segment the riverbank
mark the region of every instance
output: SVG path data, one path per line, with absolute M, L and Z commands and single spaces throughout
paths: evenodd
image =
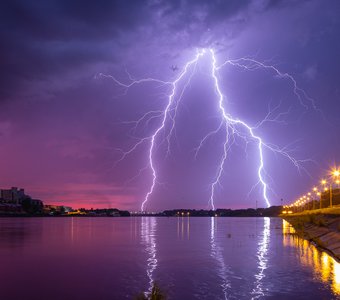
M 327 251 L 339 261 L 340 261 L 340 206 L 335 208 L 328 208 L 315 210 L 311 210 L 293 214 L 289 215 L 279 215 L 284 219 L 292 225 L 296 231 L 297 234 L 308 240 L 314 242 L 318 246 L 323 249 Z

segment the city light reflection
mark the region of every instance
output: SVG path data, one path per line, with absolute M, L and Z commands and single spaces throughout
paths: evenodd
M 184 217 L 182 215 L 181 220 L 181 236 L 183 240 L 184 234 L 184 219 L 183 221 Z
M 74 240 L 74 219 L 75 218 L 71 217 L 71 241 L 73 244 Z
M 187 217 L 187 238 L 189 241 L 190 235 L 190 217 Z
M 329 256 L 325 253 L 323 252 L 321 257 L 322 261 L 322 267 L 323 265 L 322 271 L 321 278 L 323 282 L 327 282 L 330 277 L 331 269 L 331 264 L 329 258 Z
M 149 280 L 149 285 L 148 289 L 145 293 L 145 296 L 147 296 L 151 293 L 154 282 L 154 272 L 157 267 L 157 260 L 156 256 L 157 252 L 156 235 L 157 219 L 154 217 L 142 217 L 141 226 L 141 235 L 142 243 L 148 256 L 147 261 L 147 268 L 146 272 Z
M 335 294 L 340 295 L 340 264 L 337 262 L 332 258 L 332 264 L 333 268 L 332 273 L 333 277 L 332 288 L 335 293 Z
M 312 270 L 317 278 L 332 289 L 333 293 L 338 296 L 340 295 L 340 263 L 327 253 L 319 250 L 312 244 L 306 240 L 299 237 L 295 234 L 295 230 L 287 221 L 283 220 L 283 245 L 286 247 L 292 247 L 296 249 L 298 254 L 297 257 L 302 265 Z
M 182 239 L 183 240 L 185 236 L 185 232 L 186 233 L 186 237 L 189 241 L 190 235 L 190 219 L 189 215 L 185 216 L 178 216 L 177 219 L 177 237 Z
M 251 293 L 255 296 L 251 298 L 253 299 L 257 299 L 264 296 L 265 292 L 262 281 L 265 276 L 264 271 L 267 269 L 268 265 L 268 251 L 269 247 L 270 229 L 270 218 L 268 217 L 264 217 L 264 221 L 262 239 L 259 240 L 259 242 L 257 251 L 258 267 L 257 266 L 258 272 L 259 273 L 255 274 L 255 287 Z

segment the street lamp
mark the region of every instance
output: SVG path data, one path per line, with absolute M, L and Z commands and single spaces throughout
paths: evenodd
M 334 180 L 338 187 L 339 187 L 340 179 L 339 181 L 340 174 L 340 170 L 338 169 L 333 169 L 332 175 L 333 175 Z
M 315 194 L 316 196 L 318 191 L 317 187 L 313 187 L 313 191 Z M 313 202 L 313 211 L 315 208 L 315 201 L 317 200 L 312 200 Z
M 340 174 L 340 170 L 338 169 L 333 169 L 331 173 L 331 174 L 333 178 L 330 179 L 329 188 L 329 195 L 330 207 L 334 206 L 333 205 L 332 188 L 332 179 L 335 179 L 335 183 L 338 184 L 340 183 L 339 178 Z M 326 180 L 322 180 L 322 184 L 325 185 L 327 184 Z M 328 188 L 325 188 L 325 191 L 328 191 Z
M 308 197 L 307 196 L 308 203 L 307 201 L 308 208 L 308 210 L 310 205 L 311 206 L 310 203 L 311 205 L 310 201 L 311 197 L 311 192 L 309 192 L 307 193 Z M 310 210 L 311 209 L 313 208 L 310 208 Z
M 324 192 L 327 192 L 328 191 L 328 187 L 326 187 L 327 182 L 324 178 L 322 181 L 321 179 L 321 183 L 324 187 Z M 332 203 L 331 196 L 331 191 L 330 194 L 330 208 L 331 206 L 331 201 Z M 321 197 L 320 200 L 321 202 Z

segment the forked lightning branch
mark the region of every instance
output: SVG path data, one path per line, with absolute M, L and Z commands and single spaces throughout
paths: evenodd
M 165 138 L 168 145 L 168 153 L 170 153 L 170 142 L 175 126 L 178 106 L 183 97 L 184 93 L 190 82 L 193 75 L 196 71 L 197 64 L 203 58 L 208 58 L 210 65 L 210 74 L 215 91 L 216 97 L 212 105 L 218 105 L 220 116 L 220 122 L 218 127 L 203 137 L 196 150 L 196 155 L 210 137 L 223 131 L 223 151 L 216 169 L 215 175 L 210 181 L 210 194 L 207 200 L 211 209 L 215 210 L 215 196 L 218 186 L 222 184 L 222 177 L 229 151 L 236 137 L 244 139 L 247 143 L 251 142 L 255 144 L 257 149 L 257 181 L 254 186 L 260 186 L 263 200 L 269 208 L 271 204 L 268 193 L 269 187 L 266 177 L 265 169 L 266 165 L 265 152 L 270 151 L 280 154 L 291 162 L 295 167 L 300 168 L 300 164 L 307 160 L 299 160 L 293 157 L 286 149 L 265 142 L 256 132 L 258 125 L 252 126 L 245 121 L 231 115 L 226 108 L 227 101 L 226 96 L 222 93 L 221 84 L 219 78 L 219 70 L 229 65 L 234 66 L 250 71 L 261 69 L 272 72 L 276 76 L 290 81 L 294 93 L 302 106 L 316 108 L 314 100 L 308 96 L 304 90 L 298 87 L 296 80 L 290 74 L 281 72 L 274 66 L 265 64 L 256 60 L 248 58 L 243 58 L 225 61 L 219 65 L 213 49 L 199 49 L 191 60 L 187 62 L 174 81 L 165 81 L 154 78 L 144 78 L 126 83 L 121 82 L 111 75 L 99 74 L 100 76 L 110 78 L 118 85 L 127 90 L 133 86 L 149 82 L 159 83 L 170 86 L 170 92 L 167 97 L 167 101 L 163 110 L 159 111 L 150 111 L 144 114 L 140 119 L 136 121 L 136 125 L 143 121 L 158 118 L 160 123 L 151 134 L 140 139 L 129 149 L 122 151 L 122 155 L 119 161 L 123 160 L 126 156 L 137 150 L 140 145 L 146 143 L 149 145 L 147 156 L 148 156 L 148 166 L 151 172 L 151 180 L 149 188 L 141 205 L 141 210 L 144 212 L 157 184 L 157 163 L 154 157 L 156 145 L 161 142 L 160 133 L 165 134 Z M 268 121 L 276 121 L 275 117 L 274 119 L 266 119 L 261 122 Z M 169 126 L 170 130 L 165 131 L 166 126 Z M 182 83 L 181 88 L 178 86 Z

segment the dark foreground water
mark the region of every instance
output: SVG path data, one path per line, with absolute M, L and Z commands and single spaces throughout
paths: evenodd
M 340 264 L 324 252 L 321 252 L 307 242 L 291 234 L 292 229 L 289 224 L 278 218 L 184 218 L 132 217 L 128 218 L 40 218 L 24 219 L 18 218 L 0 219 L 0 300 L 48 300 L 61 299 L 65 300 L 132 299 L 139 293 L 148 291 L 153 281 L 157 282 L 170 299 L 338 299 L 340 295 Z

